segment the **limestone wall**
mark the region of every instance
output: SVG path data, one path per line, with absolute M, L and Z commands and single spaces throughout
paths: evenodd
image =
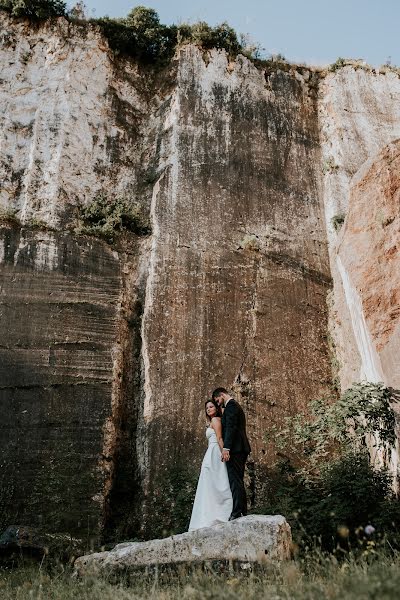
M 360 68 L 348 66 L 333 74 L 329 74 L 320 84 L 319 114 L 321 133 L 322 165 L 324 173 L 324 199 L 334 293 L 331 299 L 331 331 L 335 342 L 341 385 L 344 390 L 353 382 L 368 377 L 372 373 L 365 373 L 362 364 L 359 335 L 355 336 L 350 314 L 343 288 L 342 279 L 337 267 L 337 254 L 343 232 L 334 230 L 332 219 L 337 215 L 345 216 L 352 213 L 352 222 L 356 213 L 359 231 L 369 218 L 368 232 L 370 236 L 374 218 L 379 228 L 378 211 L 387 211 L 383 207 L 386 202 L 382 189 L 375 188 L 375 194 L 368 194 L 368 204 L 359 193 L 351 193 L 352 178 L 358 188 L 358 171 L 375 157 L 389 143 L 400 137 L 400 78 L 396 72 L 376 73 Z M 353 236 L 347 252 L 353 263 L 359 261 L 381 281 L 382 289 L 392 289 L 390 281 L 385 277 L 386 267 L 383 263 L 380 250 L 371 253 L 371 247 L 365 254 L 365 248 L 357 245 Z M 388 385 L 398 386 L 399 370 L 392 367 L 388 370 L 384 368 L 377 371 L 376 376 Z M 370 283 L 366 278 L 361 281 L 351 273 L 349 281 L 361 296 L 368 295 Z M 390 324 L 393 320 L 388 311 L 382 319 Z M 375 336 L 367 319 L 367 335 Z M 393 237 L 386 229 L 377 234 L 383 238 L 387 234 Z M 372 352 L 376 352 L 379 340 L 372 343 Z M 388 357 L 383 360 L 393 362 L 393 358 Z M 396 202 L 394 195 L 392 202 Z
M 394 351 L 383 350 L 356 273 L 347 260 L 352 251 L 357 264 L 358 245 L 346 235 L 357 228 L 357 211 L 364 210 L 359 191 L 349 196 L 350 181 L 363 162 L 399 135 L 399 79 L 395 73 L 380 75 L 348 67 L 326 77 L 304 67 L 276 70 L 257 68 L 243 56 L 230 63 L 223 51 L 204 52 L 193 46 L 183 47 L 169 67 L 157 72 L 112 55 L 96 27 L 72 25 L 61 19 L 31 29 L 25 21 L 11 21 L 2 15 L 0 108 L 1 302 L 1 364 L 0 399 L 3 417 L 0 453 L 3 481 L 0 501 L 3 526 L 20 523 L 97 538 L 103 532 L 120 538 L 148 533 L 151 524 L 175 511 L 171 480 L 185 470 L 196 476 L 205 447 L 203 406 L 214 386 L 230 386 L 246 411 L 253 450 L 247 476 L 251 503 L 261 503 L 267 488 L 265 472 L 275 448 L 264 438 L 271 426 L 305 409 L 311 399 L 331 395 L 337 359 L 342 388 L 360 377 L 361 358 L 337 265 L 338 247 L 352 285 L 357 291 L 387 382 L 398 385 L 392 369 Z M 130 233 L 115 245 L 73 232 L 81 208 L 100 196 L 140 204 L 150 215 L 152 234 L 142 239 Z M 397 234 L 392 221 L 379 232 L 377 253 L 366 258 L 376 267 L 383 259 L 379 248 L 391 226 L 394 248 Z M 341 235 L 333 229 L 331 218 L 341 212 L 350 214 Z M 379 312 L 379 332 L 386 331 L 385 310 Z M 371 185 L 370 201 L 385 192 Z M 331 335 L 335 344 L 336 360 L 330 355 Z
M 164 169 L 154 191 L 152 207 L 153 239 L 143 324 L 144 364 L 143 467 L 148 503 L 162 515 L 171 499 L 153 496 L 159 480 L 168 477 L 170 469 L 189 465 L 198 470 L 204 446 L 204 401 L 217 385 L 233 386 L 247 413 L 254 467 L 250 484 L 255 503 L 260 500 L 265 479 L 263 468 L 271 458 L 271 447 L 264 439 L 269 428 L 306 407 L 308 400 L 328 392 L 332 378 L 327 346 L 327 315 L 326 294 L 331 289 L 321 188 L 316 91 L 309 71 L 302 76 L 278 72 L 267 76 L 242 57 L 229 65 L 224 52 L 212 51 L 206 62 L 197 48 L 188 46 L 180 51 L 176 88 L 165 123 L 160 166 Z

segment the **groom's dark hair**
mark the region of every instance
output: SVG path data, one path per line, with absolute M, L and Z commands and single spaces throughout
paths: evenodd
M 223 393 L 229 394 L 229 393 L 226 389 L 222 387 L 219 387 L 215 389 L 212 394 L 212 398 L 215 400 L 217 398 Z

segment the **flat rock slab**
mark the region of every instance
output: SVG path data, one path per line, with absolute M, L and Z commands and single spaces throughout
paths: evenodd
M 266 560 L 280 561 L 290 558 L 291 528 L 283 516 L 250 515 L 227 523 L 219 523 L 211 527 L 191 531 L 171 537 L 143 542 L 130 542 L 118 544 L 113 550 L 82 556 L 75 561 L 75 568 L 78 575 L 91 575 L 103 572 L 108 573 L 158 565 L 194 564 L 215 561 L 227 561 L 237 563 L 262 563 Z

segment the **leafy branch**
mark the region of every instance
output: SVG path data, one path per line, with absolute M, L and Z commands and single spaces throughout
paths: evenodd
M 304 464 L 303 471 L 309 475 L 319 471 L 320 466 L 329 457 L 342 455 L 371 445 L 380 450 L 387 452 L 395 446 L 396 438 L 395 428 L 396 424 L 395 415 L 392 404 L 395 399 L 391 390 L 380 383 L 361 382 L 355 384 L 341 395 L 340 400 L 328 405 L 326 399 L 316 400 L 310 403 L 310 416 L 300 413 L 293 417 L 286 417 L 284 429 L 277 429 L 273 432 L 278 450 L 290 452 L 302 457 Z

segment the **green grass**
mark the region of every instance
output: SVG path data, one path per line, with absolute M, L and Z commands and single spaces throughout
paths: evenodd
M 73 579 L 69 571 L 60 567 L 47 573 L 45 567 L 22 567 L 12 570 L 0 570 L 0 597 L 4 600 L 24 600 L 28 598 L 35 600 L 115 600 L 145 599 L 176 600 L 183 599 L 254 600 L 264 598 L 270 600 L 342 600 L 369 599 L 390 600 L 399 598 L 400 580 L 400 557 L 376 553 L 372 548 L 360 559 L 356 560 L 351 557 L 339 562 L 332 556 L 311 553 L 305 559 L 292 561 L 277 567 L 266 565 L 262 574 L 232 574 L 220 575 L 201 571 L 164 576 L 135 575 L 130 582 L 126 581 L 113 584 L 101 579 Z

